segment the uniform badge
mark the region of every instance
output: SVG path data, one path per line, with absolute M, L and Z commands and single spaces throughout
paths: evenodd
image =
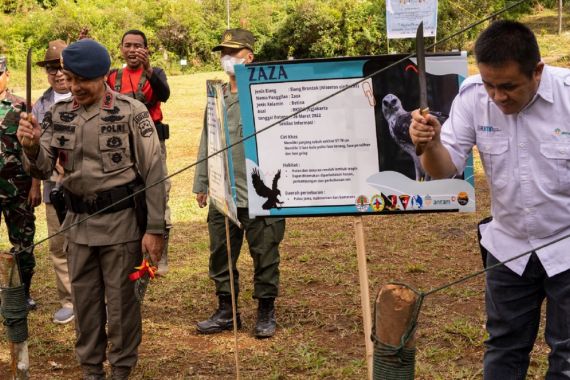
M 110 122 L 114 122 L 122 120 L 124 117 L 124 115 L 115 115 L 114 114 L 104 117 L 100 118 L 103 120 L 101 121 Z
M 144 120 L 149 118 L 150 116 L 148 111 L 144 111 L 136 115 L 133 119 L 137 124 L 139 124 L 144 121 Z
M 65 122 L 70 122 L 74 120 L 76 118 L 77 114 L 75 113 L 62 111 L 62 112 L 59 113 L 60 119 Z
M 119 137 L 115 136 L 111 136 L 113 137 L 108 138 L 106 143 L 107 147 L 113 148 L 117 148 L 121 146 L 122 146 L 122 141 Z
M 49 111 L 48 110 L 45 114 L 43 119 L 41 123 L 41 129 L 45 129 L 52 124 L 52 113 Z
M 146 120 L 142 121 L 138 126 L 141 136 L 147 138 L 153 135 L 154 131 L 154 127 L 152 125 L 150 121 Z
M 71 140 L 67 138 L 63 135 L 62 135 L 56 140 L 59 142 L 60 146 L 65 146 L 65 143 Z
M 111 160 L 115 163 L 117 164 L 122 161 L 122 154 L 117 152 L 118 153 L 114 153 L 111 157 Z
M 120 111 L 119 107 L 116 106 L 110 109 L 105 109 L 105 111 L 111 114 L 118 114 Z
M 111 92 L 109 91 L 108 90 L 105 94 L 103 103 L 102 108 L 106 110 L 109 109 L 113 109 L 114 111 L 113 102 L 113 97 Z

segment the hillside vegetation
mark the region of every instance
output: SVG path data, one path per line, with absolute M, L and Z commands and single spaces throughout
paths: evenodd
M 154 62 L 170 73 L 204 71 L 212 68 L 215 58 L 210 50 L 218 41 L 227 24 L 225 0 L 35 0 L 1 0 L 0 8 L 0 54 L 6 54 L 12 67 L 19 69 L 24 65 L 27 48 L 34 47 L 34 58 L 40 60 L 49 40 L 59 39 L 74 41 L 82 28 L 88 28 L 91 36 L 109 48 L 116 63 L 120 62 L 118 48 L 121 35 L 128 29 L 140 29 L 147 33 Z M 258 40 L 256 51 L 259 60 L 285 59 L 290 56 L 297 58 L 367 55 L 386 53 L 387 49 L 384 0 L 232 0 L 230 10 L 232 27 L 242 26 L 253 31 Z M 439 0 L 438 39 L 443 39 L 471 23 L 512 3 L 504 0 Z M 505 17 L 513 17 L 534 12 L 538 8 L 555 6 L 556 0 L 541 1 L 529 0 L 509 12 Z M 478 31 L 478 27 L 445 43 L 439 50 L 465 49 Z M 390 40 L 390 51 L 409 51 L 412 40 Z M 189 64 L 183 67 L 178 63 L 183 57 Z

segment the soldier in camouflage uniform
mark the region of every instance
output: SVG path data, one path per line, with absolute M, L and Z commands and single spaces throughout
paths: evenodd
M 10 241 L 13 247 L 11 252 L 16 252 L 21 275 L 25 287 L 28 309 L 33 309 L 36 305 L 30 295 L 30 287 L 35 265 L 35 261 L 32 244 L 34 239 L 35 229 L 33 208 L 41 203 L 40 186 L 40 180 L 34 180 L 25 172 L 22 161 L 22 148 L 16 137 L 20 112 L 25 108 L 25 101 L 9 92 L 7 88 L 9 75 L 5 57 L 0 57 L 0 193 L 0 208 L 6 224 Z

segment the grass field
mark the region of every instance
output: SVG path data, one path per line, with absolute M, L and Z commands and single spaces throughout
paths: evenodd
M 273 339 L 259 341 L 250 336 L 255 320 L 255 303 L 252 299 L 251 260 L 245 247 L 240 262 L 242 292 L 239 298 L 244 326 L 238 335 L 241 375 L 244 379 L 363 379 L 367 376 L 354 234 L 354 217 L 288 219 L 286 236 L 281 247 L 281 295 L 277 302 L 278 331 Z M 170 274 L 151 283 L 144 304 L 144 336 L 138 365 L 132 379 L 235 379 L 233 333 L 205 336 L 195 334 L 195 322 L 209 317 L 215 305 L 214 288 L 208 277 L 208 238 L 204 210 L 198 208 L 191 192 L 193 169 L 184 170 L 194 162 L 201 129 L 205 98 L 205 79 L 224 78 L 223 72 L 169 77 L 173 97 L 164 107 L 165 121 L 171 125 L 171 139 L 167 141 L 169 173 L 182 172 L 174 177 L 170 199 L 174 226 L 170 246 Z M 368 217 L 364 219 L 371 296 L 375 296 L 381 286 L 390 281 L 405 282 L 419 289 L 426 290 L 445 284 L 482 268 L 476 238 L 476 223 L 489 214 L 489 194 L 479 161 L 476 160 L 476 176 L 477 212 L 470 214 L 432 214 Z M 484 332 L 483 278 L 479 277 L 427 297 L 420 318 L 417 335 L 416 379 L 481 379 Z M 72 325 L 58 326 L 51 322 L 52 314 L 58 307 L 53 270 L 47 254 L 47 243 L 36 247 L 37 270 L 31 290 L 39 308 L 29 315 L 31 368 L 32 379 L 78 379 L 80 372 L 73 350 L 75 332 Z M 552 35 L 552 13 L 544 12 L 529 19 L 536 26 L 547 61 L 565 65 L 570 34 Z M 532 359 L 529 379 L 544 378 L 547 348 L 540 337 Z M 9 359 L 8 343 L 3 335 L 0 339 L 0 379 L 6 378 Z M 41 206 L 37 211 L 37 241 L 46 237 L 44 210 Z M 0 247 L 7 248 L 6 232 L 2 225 L 0 229 Z M 39 81 L 34 95 L 39 96 L 43 83 Z

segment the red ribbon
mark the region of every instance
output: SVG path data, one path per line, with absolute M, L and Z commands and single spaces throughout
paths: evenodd
M 149 262 L 145 259 L 144 258 L 140 266 L 134 268 L 137 270 L 137 271 L 129 275 L 129 279 L 132 281 L 135 281 L 142 277 L 147 273 L 150 278 L 154 279 L 155 277 L 155 271 L 158 269 L 154 266 L 151 266 Z

